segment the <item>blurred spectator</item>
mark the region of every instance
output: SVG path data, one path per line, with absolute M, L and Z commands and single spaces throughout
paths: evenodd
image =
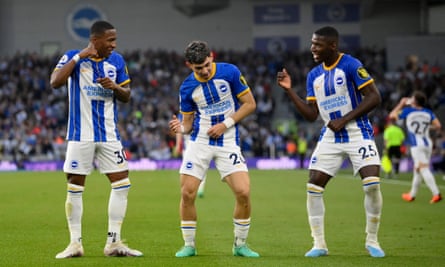
M 43 160 L 63 160 L 65 148 L 65 134 L 67 106 L 66 99 L 66 87 L 56 91 L 50 90 L 49 77 L 53 67 L 60 55 L 49 56 L 41 56 L 36 53 L 24 53 L 18 52 L 12 56 L 0 58 L 0 159 L 20 163 L 26 160 L 32 161 Z M 155 159 L 172 157 L 171 153 L 172 145 L 166 134 L 167 124 L 172 115 L 178 113 L 177 87 L 189 72 L 184 63 L 182 55 L 175 52 L 148 49 L 130 51 L 123 53 L 128 63 L 128 69 L 132 78 L 132 95 L 130 103 L 120 106 L 120 125 L 124 148 L 131 154 L 131 159 L 149 158 Z M 275 96 L 271 87 L 275 85 L 276 69 L 285 66 L 292 75 L 299 94 L 304 95 L 305 90 L 304 86 L 307 72 L 314 63 L 310 51 L 299 52 L 281 51 L 279 55 L 261 53 L 250 49 L 245 51 L 221 50 L 215 52 L 218 60 L 230 62 L 239 66 L 249 82 L 258 104 L 257 113 L 244 120 L 240 125 L 241 146 L 247 157 L 278 157 L 286 154 L 286 136 L 290 133 L 279 129 L 274 121 L 277 105 L 288 105 L 288 101 L 281 103 L 280 96 Z M 385 51 L 368 48 L 363 48 L 355 53 L 369 68 L 375 79 L 384 101 L 380 108 L 370 114 L 370 119 L 374 122 L 377 135 L 384 131 L 385 118 L 400 96 L 409 95 L 413 89 L 422 89 L 431 100 L 430 106 L 434 109 L 445 108 L 445 75 L 437 65 L 430 62 L 415 60 L 407 61 L 407 65 L 394 72 L 385 71 L 386 64 Z M 288 109 L 298 124 L 304 123 L 294 109 Z M 308 149 L 312 147 L 314 137 L 307 135 Z

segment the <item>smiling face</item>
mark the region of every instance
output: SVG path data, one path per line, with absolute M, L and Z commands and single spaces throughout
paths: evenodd
M 314 61 L 318 63 L 320 62 L 324 62 L 327 64 L 325 65 L 330 65 L 336 61 L 331 61 L 335 58 L 333 57 L 336 53 L 337 48 L 337 44 L 334 41 L 327 37 L 315 34 L 312 35 L 311 44 L 311 50 Z
M 105 30 L 103 34 L 98 34 L 92 35 L 91 40 L 91 41 L 98 53 L 99 57 L 101 57 L 105 58 L 109 56 L 116 47 L 117 34 L 116 29 L 107 29 L 109 30 Z
M 318 63 L 323 62 L 327 65 L 332 65 L 336 61 L 338 57 L 337 52 L 337 42 L 332 38 L 316 34 L 313 34 L 311 41 L 311 50 L 313 57 L 314 61 Z

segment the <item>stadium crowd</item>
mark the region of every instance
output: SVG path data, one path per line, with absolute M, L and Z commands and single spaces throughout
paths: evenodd
M 14 56 L 0 58 L 0 160 L 13 161 L 19 166 L 25 161 L 63 160 L 65 149 L 65 140 L 67 104 L 67 95 L 66 88 L 53 90 L 49 84 L 49 77 L 60 55 L 42 56 L 37 53 L 25 53 L 17 52 Z M 168 159 L 181 156 L 174 153 L 175 137 L 169 134 L 168 123 L 173 114 L 178 114 L 178 90 L 180 83 L 190 71 L 185 65 L 181 53 L 149 49 L 124 52 L 131 78 L 132 97 L 130 104 L 119 104 L 120 124 L 123 143 L 129 159 L 149 158 L 154 159 Z M 257 101 L 257 113 L 243 121 L 240 128 L 242 147 L 246 157 L 272 157 L 291 154 L 288 143 L 297 143 L 297 138 L 305 137 L 308 142 L 308 147 L 312 147 L 318 137 L 311 134 L 302 118 L 297 114 L 292 114 L 292 121 L 296 122 L 295 127 L 285 127 L 274 121 L 277 105 L 290 105 L 286 99 L 280 98 L 282 91 L 276 84 L 276 74 L 284 65 L 293 75 L 293 84 L 297 85 L 297 93 L 301 96 L 306 95 L 304 86 L 307 73 L 314 63 L 310 52 L 294 53 L 267 54 L 252 50 L 242 51 L 223 50 L 215 52 L 216 61 L 220 60 L 233 63 L 240 68 L 251 88 Z M 436 66 L 432 66 L 425 62 L 420 62 L 415 56 L 408 58 L 406 66 L 402 66 L 396 71 L 386 71 L 385 50 L 361 49 L 351 54 L 360 59 L 374 78 L 382 96 L 383 102 L 380 108 L 371 114 L 377 136 L 382 134 L 388 113 L 402 96 L 408 96 L 416 89 L 424 90 L 434 111 L 445 107 L 445 73 Z M 437 138 L 437 153 L 443 153 L 444 135 L 443 131 Z M 289 112 L 295 109 L 289 108 Z

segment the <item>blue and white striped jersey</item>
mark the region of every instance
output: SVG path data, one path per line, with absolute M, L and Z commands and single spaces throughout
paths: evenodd
M 321 129 L 320 140 L 331 141 L 337 143 L 349 143 L 353 138 L 368 139 L 373 139 L 373 128 L 366 114 L 348 123 L 345 128 L 337 132 L 334 132 L 326 126 L 329 121 L 343 116 L 358 106 L 362 100 L 360 89 L 373 82 L 373 80 L 358 59 L 346 54 L 341 54 L 338 60 L 332 66 L 326 67 L 323 63 L 313 68 L 309 73 L 307 77 L 307 100 L 316 100 L 320 115 L 326 125 Z
M 424 146 L 428 147 L 432 146 L 432 141 L 430 135 L 430 127 L 433 121 L 436 117 L 434 113 L 429 109 L 425 108 L 419 109 L 409 106 L 403 108 L 399 115 L 398 115 L 400 119 L 404 119 L 405 121 L 407 132 L 407 140 L 410 146 Z
M 71 75 L 68 80 L 69 113 L 66 139 L 72 141 L 86 141 L 103 142 L 120 140 L 117 124 L 118 118 L 117 101 L 112 90 L 104 89 L 100 84 L 95 82 L 97 78 L 104 77 L 108 77 L 121 86 L 129 83 L 130 81 L 125 62 L 122 56 L 115 51 L 108 58 L 102 59 L 93 59 L 89 58 L 81 59 L 76 65 Z M 70 50 L 63 55 L 56 66 L 54 71 L 56 71 L 69 61 L 80 50 Z
M 186 114 L 195 113 L 193 129 L 190 135 L 190 141 L 197 142 L 214 146 L 223 146 L 224 144 L 236 142 L 239 146 L 239 139 L 238 126 L 230 127 L 220 138 L 210 138 L 207 134 L 208 129 L 214 125 L 223 121 L 238 110 L 240 104 L 237 98 L 250 91 L 250 89 L 238 68 L 234 65 L 226 63 L 212 63 L 212 70 L 210 80 L 204 81 L 192 73 L 185 79 L 180 88 L 180 112 Z

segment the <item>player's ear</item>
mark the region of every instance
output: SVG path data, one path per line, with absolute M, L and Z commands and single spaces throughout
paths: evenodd
M 185 61 L 186 66 L 191 69 L 192 69 L 192 65 L 189 61 Z

